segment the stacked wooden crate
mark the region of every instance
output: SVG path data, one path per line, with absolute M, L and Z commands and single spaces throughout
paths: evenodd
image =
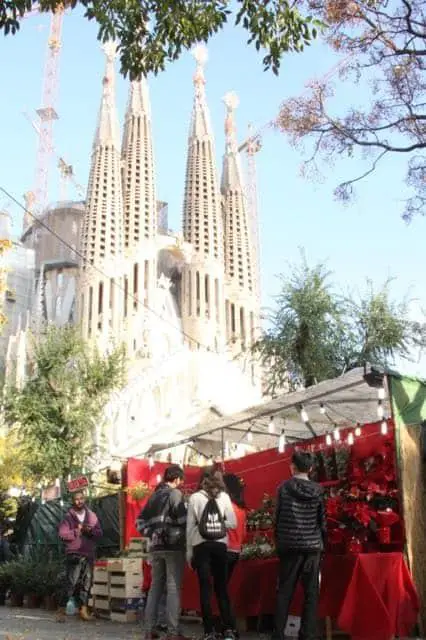
M 99 561 L 95 563 L 92 588 L 91 593 L 91 598 L 89 601 L 89 606 L 95 610 L 99 616 L 109 618 L 110 605 L 109 586 L 109 580 L 108 561 Z
M 123 558 L 109 563 L 110 585 L 110 597 L 111 619 L 116 621 L 125 622 L 137 621 L 139 611 L 142 603 L 142 584 L 143 580 L 142 567 L 142 559 L 138 558 Z
M 89 604 L 99 616 L 108 618 L 114 621 L 125 622 L 137 622 L 142 602 L 142 585 L 143 579 L 141 558 L 118 558 L 109 560 L 105 563 L 96 563 L 94 570 L 94 580 L 92 590 L 92 598 Z
M 146 556 L 148 551 L 148 538 L 131 538 L 129 543 L 128 552 L 128 558 L 142 558 Z

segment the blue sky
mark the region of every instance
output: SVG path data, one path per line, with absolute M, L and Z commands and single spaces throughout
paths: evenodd
M 263 150 L 257 155 L 259 203 L 261 230 L 263 304 L 269 306 L 280 285 L 275 275 L 287 271 L 289 263 L 299 260 L 299 248 L 304 246 L 309 263 L 326 260 L 338 285 L 355 293 L 363 289 L 366 277 L 379 284 L 391 275 L 397 278 L 393 287 L 396 296 L 408 295 L 416 300 L 414 307 L 426 307 L 425 268 L 426 218 L 417 218 L 409 227 L 401 220 L 402 200 L 407 192 L 404 184 L 405 162 L 400 157 L 387 161 L 366 181 L 359 185 L 357 202 L 347 208 L 333 199 L 333 188 L 339 180 L 356 175 L 366 167 L 360 159 L 342 162 L 337 158 L 334 167 L 323 166 L 324 181 L 317 185 L 299 176 L 303 153 L 292 149 L 284 135 L 271 130 L 263 136 Z M 325 74 L 337 61 L 325 47 L 317 44 L 305 53 L 284 58 L 279 78 L 263 71 L 260 56 L 245 44 L 244 33 L 230 26 L 209 43 L 209 62 L 206 70 L 208 99 L 216 138 L 217 161 L 219 169 L 224 145 L 223 125 L 225 108 L 220 98 L 231 89 L 241 97 L 237 114 L 240 139 L 245 139 L 250 121 L 257 128 L 275 117 L 282 99 L 300 94 L 308 80 Z M 33 112 L 40 104 L 49 20 L 47 16 L 34 16 L 25 20 L 19 35 L 0 39 L 2 101 L 0 107 L 1 183 L 18 198 L 34 185 L 36 135 L 21 113 L 26 110 Z M 84 20 L 77 11 L 64 17 L 58 109 L 60 117 L 55 129 L 56 152 L 74 166 L 78 183 L 87 184 L 91 146 L 99 106 L 104 59 L 96 38 L 96 26 Z M 169 224 L 176 229 L 180 228 L 184 181 L 187 137 L 192 103 L 194 62 L 189 52 L 157 77 L 150 80 L 157 173 L 158 197 L 169 202 Z M 366 97 L 356 86 L 339 87 L 333 108 L 338 109 L 354 99 L 361 103 Z M 117 83 L 117 104 L 122 121 L 129 84 L 119 76 Z M 51 170 L 50 192 L 52 201 L 58 197 L 59 176 L 54 164 Z M 21 212 L 11 205 L 16 234 L 21 229 Z M 426 374 L 425 368 L 415 364 L 409 370 Z M 8 204 L 0 198 L 0 206 Z

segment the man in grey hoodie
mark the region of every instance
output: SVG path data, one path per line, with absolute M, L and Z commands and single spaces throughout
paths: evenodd
M 297 452 L 293 454 L 291 468 L 293 477 L 279 487 L 277 495 L 275 529 L 276 545 L 280 563 L 274 639 L 283 640 L 291 602 L 299 579 L 301 580 L 304 592 L 304 601 L 299 640 L 316 640 L 316 624 L 319 584 L 320 562 L 325 543 L 326 531 L 326 521 L 322 486 L 308 479 L 313 463 L 311 454 L 307 452 Z
M 179 625 L 180 614 L 181 592 L 185 560 L 186 507 L 182 493 L 179 489 L 183 482 L 184 478 L 183 470 L 177 465 L 173 465 L 166 469 L 163 481 L 149 499 L 138 518 L 137 527 L 140 533 L 150 539 L 151 543 L 152 565 L 152 582 L 145 610 L 144 626 L 146 640 L 153 640 L 159 636 L 155 631 L 161 599 L 165 591 L 167 600 L 166 616 L 169 640 L 182 640 Z

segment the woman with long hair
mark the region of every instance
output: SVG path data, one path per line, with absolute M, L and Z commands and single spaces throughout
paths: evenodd
M 234 474 L 224 474 L 223 479 L 227 492 L 231 500 L 237 523 L 236 529 L 228 531 L 228 581 L 229 581 L 238 562 L 240 557 L 242 546 L 246 537 L 246 508 L 244 500 L 244 488 L 240 479 Z
M 227 586 L 228 562 L 227 552 L 228 530 L 236 528 L 237 524 L 231 501 L 225 490 L 225 486 L 221 477 L 213 471 L 208 470 L 203 472 L 198 490 L 190 498 L 188 507 L 187 524 L 187 556 L 188 562 L 197 573 L 199 582 L 201 606 L 205 640 L 212 640 L 215 636 L 215 623 L 211 603 L 211 590 L 210 579 L 213 578 L 213 584 L 216 597 L 218 603 L 224 640 L 235 640 L 235 621 L 232 611 Z

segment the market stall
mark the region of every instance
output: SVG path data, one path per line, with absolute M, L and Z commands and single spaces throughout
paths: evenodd
M 334 423 L 317 436 L 306 439 L 296 438 L 282 446 L 281 433 L 279 445 L 238 459 L 225 460 L 223 465 L 226 472 L 238 474 L 245 486 L 249 530 L 242 556 L 230 586 L 233 605 L 238 617 L 269 615 L 274 613 L 277 566 L 272 534 L 275 492 L 279 484 L 289 477 L 291 456 L 295 448 L 311 451 L 315 460 L 313 477 L 325 487 L 328 533 L 328 544 L 322 570 L 322 585 L 319 612 L 320 617 L 333 619 L 341 630 L 360 640 L 389 640 L 394 636 L 408 635 L 416 623 L 419 610 L 417 592 L 404 556 L 406 542 L 403 505 L 406 501 L 401 491 L 400 435 L 392 419 L 381 417 L 378 421 L 365 424 L 346 419 L 346 426 Z M 127 483 L 130 488 L 138 485 L 144 495 L 126 494 L 126 540 L 135 535 L 134 523 L 139 511 L 150 490 L 156 486 L 166 465 L 146 460 L 128 460 Z M 199 611 L 198 591 L 195 574 L 188 568 L 185 577 L 183 593 L 183 609 Z M 200 468 L 186 467 L 186 492 L 194 490 L 199 479 Z M 301 595 L 296 593 L 292 610 L 295 615 L 300 614 Z M 374 410 L 383 405 L 374 388 Z

